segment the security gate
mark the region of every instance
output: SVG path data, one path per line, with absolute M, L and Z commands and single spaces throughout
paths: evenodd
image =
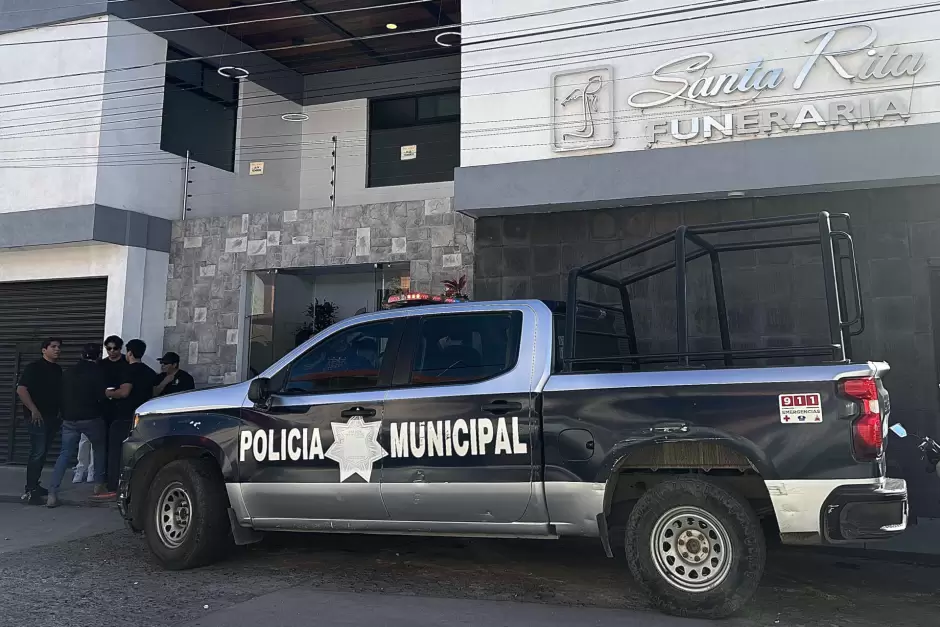
M 103 341 L 107 285 L 105 278 L 0 283 L 0 462 L 26 463 L 29 447 L 23 408 L 15 393 L 15 386 L 21 372 L 27 364 L 41 357 L 40 347 L 44 338 L 55 337 L 62 339 L 63 347 L 59 364 L 66 368 L 78 361 L 83 343 Z M 59 442 L 55 441 L 50 458 L 57 454 Z

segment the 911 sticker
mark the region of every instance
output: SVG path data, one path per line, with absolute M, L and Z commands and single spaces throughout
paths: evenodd
M 785 394 L 779 396 L 780 423 L 789 424 L 821 423 L 823 419 L 820 394 Z

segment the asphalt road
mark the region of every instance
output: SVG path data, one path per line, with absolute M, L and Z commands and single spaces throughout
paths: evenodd
M 643 596 L 632 586 L 623 560 L 608 560 L 594 543 L 559 541 L 492 541 L 414 538 L 301 535 L 272 536 L 258 545 L 234 552 L 229 561 L 197 571 L 166 572 L 154 564 L 142 540 L 122 528 L 115 511 L 77 508 L 47 509 L 0 503 L 0 624 L 21 627 L 258 627 L 292 627 L 296 625 L 419 627 L 483 626 L 490 627 L 568 627 L 572 625 L 678 627 L 710 624 L 665 617 L 646 610 Z M 940 568 L 846 558 L 802 551 L 772 551 L 764 586 L 742 616 L 720 624 L 732 627 L 874 627 L 934 627 L 940 623 Z

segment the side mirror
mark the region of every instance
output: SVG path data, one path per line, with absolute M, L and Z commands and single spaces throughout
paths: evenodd
M 250 382 L 248 393 L 248 399 L 253 403 L 257 405 L 265 403 L 270 396 L 270 380 L 266 378 L 256 378 Z

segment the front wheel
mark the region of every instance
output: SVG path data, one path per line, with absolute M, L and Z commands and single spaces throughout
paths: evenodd
M 736 612 L 752 597 L 760 582 L 766 559 L 765 541 L 759 519 L 747 501 L 710 480 L 697 478 L 675 478 L 656 485 L 639 500 L 630 515 L 625 535 L 626 555 L 632 574 L 648 594 L 654 607 L 666 613 L 679 616 L 715 619 L 724 618 Z
M 227 499 L 217 470 L 210 461 L 202 459 L 175 460 L 160 470 L 151 485 L 148 495 L 144 525 L 145 536 L 152 552 L 163 566 L 172 570 L 181 570 L 205 565 L 219 559 L 232 544 L 230 523 L 227 514 Z

